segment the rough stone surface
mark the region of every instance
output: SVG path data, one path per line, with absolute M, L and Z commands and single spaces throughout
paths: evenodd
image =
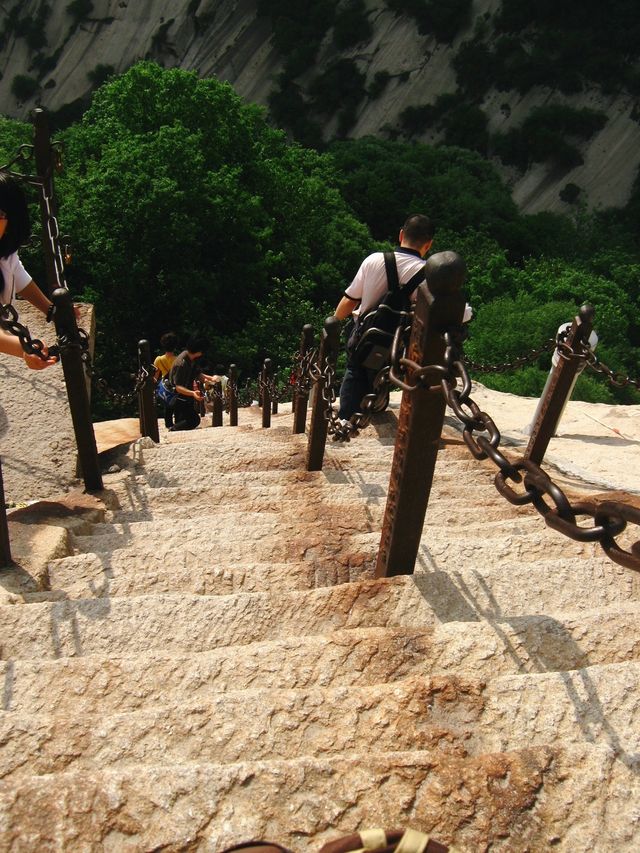
M 101 496 L 29 507 L 12 523 L 26 530 L 40 519 L 65 542 L 61 553 L 51 552 L 39 579 L 8 586 L 0 608 L 0 814 L 0 848 L 15 850 L 219 850 L 252 837 L 270 838 L 300 853 L 314 853 L 324 841 L 369 825 L 414 826 L 464 851 L 637 850 L 639 839 L 640 678 L 640 577 L 610 562 L 596 545 L 575 543 L 550 530 L 534 511 L 505 504 L 495 491 L 491 464 L 477 464 L 451 435 L 444 441 L 414 576 L 373 579 L 391 458 L 387 428 L 366 433 L 348 447 L 329 448 L 324 472 L 303 472 L 304 439 L 289 436 L 286 414 L 271 434 L 252 428 L 197 431 L 195 436 L 166 436 L 160 448 L 140 440 L 119 458 Z M 576 491 L 603 499 L 588 483 L 575 484 Z
M 2 379 L 2 397 L 0 403 L 0 439 L 2 443 L 2 465 L 6 502 L 17 504 L 30 500 L 41 499 L 64 491 L 76 483 L 76 446 L 61 365 L 56 365 L 43 371 L 31 371 L 18 359 L 0 353 L 0 375 Z M 51 327 L 46 323 L 43 315 L 23 299 L 17 304 L 20 322 L 28 326 L 32 336 L 53 344 Z M 88 330 L 92 329 L 94 307 L 81 304 L 79 325 Z

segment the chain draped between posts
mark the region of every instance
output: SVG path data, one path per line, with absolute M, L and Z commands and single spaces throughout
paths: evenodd
M 617 501 L 598 502 L 586 500 L 572 503 L 558 486 L 541 467 L 531 460 L 522 457 L 510 462 L 499 449 L 501 435 L 492 418 L 475 403 L 470 395 L 471 383 L 465 364 L 461 341 L 453 330 L 446 334 L 445 366 L 446 374 L 440 381 L 447 403 L 463 426 L 463 438 L 472 455 L 479 460 L 490 459 L 499 469 L 494 480 L 497 491 L 513 505 L 525 505 L 531 503 L 549 527 L 576 541 L 587 542 L 598 542 L 608 556 L 616 563 L 640 572 L 640 540 L 633 543 L 628 551 L 615 540 L 631 522 L 640 526 L 640 509 Z M 589 359 L 589 346 L 584 346 L 583 351 L 576 356 L 560 349 L 561 358 Z M 582 517 L 594 519 L 591 527 L 579 525 L 577 519 Z M 511 484 L 523 486 L 519 492 Z M 475 436 L 475 431 L 487 434 Z M 459 379 L 462 389 L 457 388 Z
M 640 509 L 618 501 L 570 500 L 544 470 L 529 458 L 521 457 L 511 461 L 500 450 L 501 434 L 490 415 L 482 411 L 471 396 L 472 383 L 467 369 L 475 363 L 465 361 L 463 346 L 467 333 L 465 326 L 449 329 L 444 336 L 446 346 L 444 364 L 421 366 L 406 357 L 409 326 L 400 326 L 396 332 L 391 351 L 391 363 L 375 376 L 373 392 L 362 399 L 361 408 L 348 422 L 341 421 L 335 409 L 336 395 L 335 367 L 329 359 L 321 372 L 318 363 L 318 350 L 310 350 L 303 359 L 297 356 L 296 385 L 307 390 L 313 382 L 322 389 L 328 431 L 337 441 L 348 441 L 369 424 L 373 414 L 385 408 L 392 387 L 411 392 L 418 388 L 440 386 L 448 405 L 463 427 L 462 436 L 471 454 L 478 460 L 490 459 L 498 469 L 494 481 L 497 491 L 513 505 L 531 504 L 549 527 L 576 541 L 598 543 L 610 559 L 627 568 L 640 572 L 640 539 L 626 548 L 617 539 L 630 524 L 640 525 Z M 605 375 L 612 385 L 640 387 L 638 381 L 611 370 L 597 359 L 586 342 L 581 342 L 576 352 L 566 343 L 564 335 L 545 343 L 543 347 L 494 369 L 511 369 L 518 364 L 535 360 L 541 353 L 556 349 L 561 359 L 585 361 L 587 367 Z M 592 526 L 577 523 L 583 519 L 592 519 Z M 487 365 L 474 366 L 487 372 Z

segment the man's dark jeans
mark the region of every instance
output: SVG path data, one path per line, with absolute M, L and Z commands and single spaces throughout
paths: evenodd
M 173 431 L 191 430 L 200 426 L 200 416 L 196 411 L 194 405 L 194 399 L 177 396 L 174 403 L 174 424 Z
M 347 363 L 346 371 L 341 386 L 339 394 L 340 401 L 339 412 L 339 418 L 347 420 L 356 412 L 362 412 L 361 401 L 364 396 L 372 392 L 376 372 Z

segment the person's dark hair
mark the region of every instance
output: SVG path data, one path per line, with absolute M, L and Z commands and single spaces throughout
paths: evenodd
M 169 332 L 162 335 L 160 339 L 160 344 L 163 349 L 167 352 L 175 352 L 177 348 L 178 344 L 178 339 L 176 334 L 172 332 Z
M 435 232 L 435 226 L 430 218 L 422 214 L 414 214 L 407 218 L 402 228 L 405 240 L 415 245 L 419 245 L 433 239 Z
M 217 375 L 225 375 L 225 367 L 221 363 L 217 363 L 214 369 L 214 373 Z
M 204 352 L 208 345 L 208 341 L 202 336 L 198 334 L 194 334 L 189 337 L 186 344 L 186 350 L 191 353 Z
M 6 172 L 0 170 L 0 208 L 7 216 L 7 226 L 4 234 L 0 241 L 0 257 L 7 257 L 17 251 L 22 244 L 26 243 L 30 235 L 30 223 L 27 202 L 22 188 L 16 179 Z

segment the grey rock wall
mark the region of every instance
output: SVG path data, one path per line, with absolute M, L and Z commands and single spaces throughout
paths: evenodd
M 71 32 L 66 0 L 51 0 L 52 12 L 46 27 L 48 56 L 63 45 L 57 66 L 41 80 L 42 88 L 29 102 L 18 103 L 10 90 L 15 74 L 34 74 L 29 70 L 32 59 L 24 40 L 10 38 L 0 51 L 0 112 L 23 119 L 37 103 L 53 110 L 91 93 L 88 73 L 99 64 L 111 65 L 120 73 L 142 58 L 151 57 L 168 66 L 178 66 L 229 81 L 245 99 L 265 106 L 282 63 L 271 45 L 269 24 L 256 16 L 256 0 L 201 0 L 195 11 L 202 25 L 196 29 L 191 0 L 95 0 L 93 16 Z M 505 130 L 519 125 L 532 107 L 556 102 L 602 110 L 610 117 L 606 126 L 582 147 L 584 164 L 568 172 L 554 172 L 548 165 L 536 164 L 523 177 L 499 166 L 511 186 L 515 200 L 525 213 L 543 210 L 567 211 L 571 209 L 557 195 L 569 181 L 578 185 L 590 207 L 624 206 L 640 165 L 640 124 L 632 118 L 633 102 L 628 96 L 604 97 L 595 91 L 568 97 L 540 87 L 523 96 L 515 92 L 490 92 L 481 105 L 489 118 L 490 131 Z M 378 70 L 390 73 L 391 81 L 379 98 L 361 103 L 351 135 L 355 137 L 378 133 L 387 125 L 393 127 L 404 108 L 431 103 L 441 94 L 454 91 L 456 83 L 450 60 L 462 41 L 470 37 L 477 17 L 496 8 L 499 0 L 475 0 L 473 22 L 448 46 L 419 35 L 411 18 L 396 18 L 381 0 L 368 0 L 374 32 L 371 41 L 343 54 L 356 60 L 370 82 Z M 318 56 L 319 68 L 336 56 L 329 38 Z M 34 15 L 40 5 L 39 0 L 22 0 L 23 13 Z M 437 142 L 439 136 L 425 132 L 420 141 Z M 0 12 L 7 13 L 14 3 L 9 0 L 0 3 Z M 161 47 L 157 37 L 162 28 L 167 29 Z M 335 128 L 330 120 L 325 129 L 329 136 Z

